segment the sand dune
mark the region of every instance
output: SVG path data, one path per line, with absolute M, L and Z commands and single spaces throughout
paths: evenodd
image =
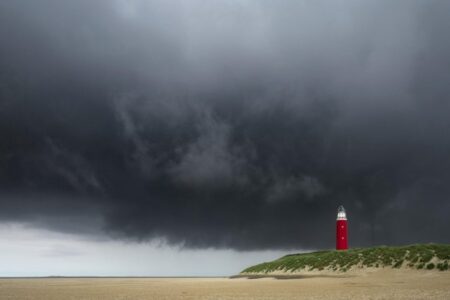
M 164 300 L 193 299 L 290 299 L 450 299 L 450 272 L 393 270 L 388 269 L 370 273 L 357 275 L 342 275 L 331 277 L 312 277 L 282 280 L 270 278 L 257 279 L 199 278 L 66 278 L 32 279 L 0 279 L 0 299 L 54 300 L 67 299 L 160 299 Z

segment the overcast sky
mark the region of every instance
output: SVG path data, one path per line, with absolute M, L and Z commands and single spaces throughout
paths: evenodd
M 247 265 L 294 251 L 334 247 L 334 225 L 337 206 L 343 204 L 349 213 L 349 246 L 392 245 L 425 242 L 450 243 L 450 98 L 450 22 L 448 1 L 298 1 L 214 0 L 167 1 L 111 0 L 105 1 L 7 0 L 0 1 L 0 258 L 6 250 L 8 259 L 0 261 L 0 275 L 96 274 L 103 275 L 214 275 L 235 273 Z

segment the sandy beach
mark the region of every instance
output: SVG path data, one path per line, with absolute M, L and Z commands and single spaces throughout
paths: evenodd
M 253 279 L 239 278 L 235 279 L 223 278 L 56 278 L 22 279 L 0 279 L 0 299 L 54 300 L 65 299 L 165 299 L 169 300 L 186 299 L 263 299 L 267 300 L 276 299 L 450 299 L 450 272 L 394 270 L 380 270 L 380 271 L 359 275 L 341 275 L 333 277 L 312 277 L 289 279 L 277 279 L 271 278 Z

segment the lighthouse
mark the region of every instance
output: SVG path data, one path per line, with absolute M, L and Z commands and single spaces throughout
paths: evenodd
M 336 250 L 347 250 L 348 248 L 348 238 L 347 223 L 347 219 L 345 210 L 343 206 L 342 205 L 338 207 L 338 208 L 336 224 Z

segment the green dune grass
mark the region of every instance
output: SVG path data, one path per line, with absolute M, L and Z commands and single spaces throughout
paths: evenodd
M 450 245 L 438 244 L 419 244 L 410 246 L 393 247 L 383 246 L 367 248 L 356 248 L 343 251 L 321 251 L 287 255 L 271 262 L 267 262 L 252 266 L 240 272 L 246 274 L 254 273 L 265 274 L 276 271 L 282 270 L 288 272 L 293 272 L 297 270 L 327 270 L 344 272 L 353 267 L 357 267 L 361 268 L 368 267 L 385 267 L 398 268 L 403 267 L 417 269 L 437 270 L 444 271 L 449 269 L 450 255 Z

